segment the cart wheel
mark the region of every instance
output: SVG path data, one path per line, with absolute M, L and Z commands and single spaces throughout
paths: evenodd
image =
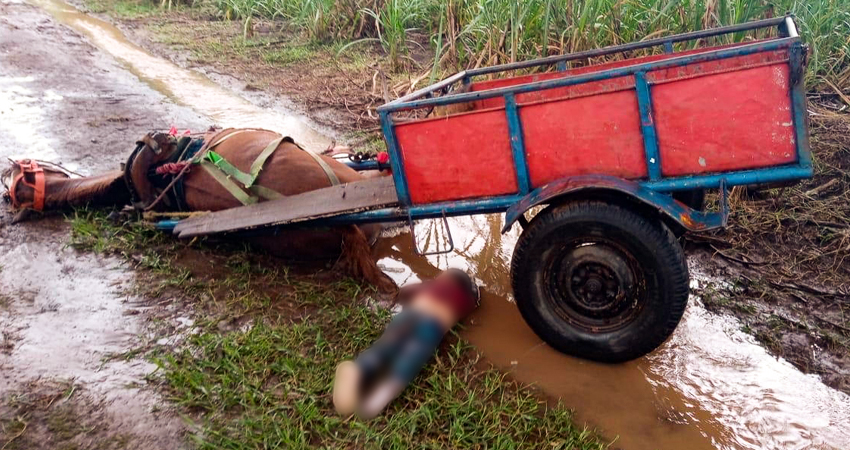
M 527 323 L 548 344 L 565 353 L 602 362 L 622 362 L 639 357 L 653 350 L 665 341 L 675 329 L 686 307 L 689 289 L 689 274 L 682 249 L 673 234 L 661 221 L 646 218 L 626 208 L 597 201 L 587 201 L 567 204 L 550 208 L 537 215 L 522 234 L 516 247 L 511 263 L 512 283 L 518 307 Z

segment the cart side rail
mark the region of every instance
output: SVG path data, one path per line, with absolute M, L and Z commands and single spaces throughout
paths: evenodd
M 794 16 L 789 14 L 785 16 L 680 34 L 591 50 L 524 61 L 462 71 L 455 74 L 435 84 L 423 88 L 385 104 L 379 110 L 394 105 L 398 105 L 422 98 L 429 98 L 439 91 L 444 90 L 458 82 L 468 83 L 473 77 L 495 73 L 518 70 L 532 67 L 558 65 L 559 70 L 566 70 L 566 62 L 615 54 L 644 49 L 663 46 L 666 53 L 673 53 L 673 44 L 688 41 L 775 27 L 779 27 L 780 36 L 793 38 L 798 37 L 796 26 L 793 20 Z
M 666 222 L 673 222 L 690 231 L 703 231 L 726 226 L 728 211 L 725 181 L 722 180 L 720 208 L 720 212 L 711 212 L 695 210 L 675 200 L 670 196 L 642 186 L 638 183 L 610 176 L 598 175 L 567 177 L 534 190 L 506 210 L 502 233 L 507 232 L 516 221 L 520 220 L 524 213 L 534 206 L 556 202 L 571 196 L 580 195 L 582 199 L 592 198 L 594 192 L 609 198 L 611 193 L 619 195 L 612 197 L 639 203 L 657 211 L 666 217 Z
M 720 59 L 738 57 L 760 52 L 790 48 L 795 44 L 801 44 L 799 37 L 786 37 L 702 53 L 671 58 L 659 61 L 638 64 L 585 74 L 479 91 L 453 94 L 447 96 L 408 101 L 403 103 L 388 103 L 378 108 L 379 113 L 385 113 L 470 102 L 497 97 L 503 97 L 509 94 L 515 95 L 535 91 L 571 86 L 579 84 L 627 76 L 633 76 L 639 73 L 678 67 Z
M 638 101 L 648 179 L 651 188 L 663 191 L 718 187 L 720 178 L 726 178 L 731 185 L 757 183 L 764 179 L 783 181 L 810 176 L 811 160 L 809 149 L 804 86 L 805 60 L 805 48 L 798 37 L 786 37 L 688 55 L 673 56 L 669 59 L 640 63 L 596 72 L 492 89 L 413 101 L 379 108 L 383 131 L 390 154 L 390 162 L 401 205 L 408 206 L 451 198 L 441 194 L 433 199 L 420 198 L 414 201 L 411 190 L 421 193 L 416 181 L 410 179 L 414 156 L 403 154 L 400 128 L 412 123 L 396 123 L 393 119 L 393 112 L 397 111 L 501 97 L 504 101 L 502 116 L 508 115 L 505 130 L 494 133 L 491 138 L 509 144 L 512 162 L 508 161 L 500 144 L 498 159 L 491 155 L 493 175 L 488 182 L 496 184 L 500 180 L 515 180 L 516 189 L 505 189 L 502 185 L 486 191 L 488 184 L 476 182 L 480 174 L 472 177 L 474 182 L 465 198 L 490 198 L 514 193 L 524 195 L 542 184 L 529 181 L 529 165 L 526 146 L 531 137 L 519 117 L 519 110 L 535 106 L 531 104 L 518 104 L 520 95 L 595 82 L 632 78 Z M 787 54 L 788 98 L 789 119 L 793 135 L 793 156 L 783 153 L 781 158 L 774 158 L 761 169 L 753 171 L 746 167 L 719 170 L 710 175 L 699 169 L 689 177 L 686 173 L 662 173 L 660 169 L 659 149 L 650 88 L 654 81 L 648 76 L 657 71 L 749 56 L 781 50 Z M 475 112 L 475 119 L 464 113 L 429 121 L 451 124 L 456 133 L 466 129 L 460 124 L 488 116 L 499 116 L 497 109 Z M 465 154 L 453 153 L 451 163 L 457 165 Z M 640 178 L 643 176 L 623 176 L 623 178 Z M 438 130 L 444 125 L 434 124 Z M 783 127 L 783 137 L 788 134 Z M 696 78 L 703 76 L 695 73 Z

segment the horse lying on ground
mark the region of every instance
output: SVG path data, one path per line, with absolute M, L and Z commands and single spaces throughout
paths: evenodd
M 216 211 L 297 194 L 337 184 L 361 180 L 367 177 L 331 157 L 316 155 L 298 146 L 292 139 L 271 131 L 255 129 L 210 130 L 202 138 L 178 137 L 168 133 L 149 133 L 140 140 L 122 169 L 91 177 L 74 177 L 61 167 L 29 160 L 13 162 L 12 167 L 3 173 L 2 179 L 13 208 L 19 211 L 47 211 L 79 206 L 123 206 L 131 203 L 137 211 Z M 382 229 L 377 224 L 358 226 L 351 225 L 320 229 L 300 229 L 284 230 L 274 236 L 255 236 L 244 239 L 277 255 L 295 259 L 327 259 L 339 256 L 338 267 L 348 274 L 374 284 L 381 292 L 393 292 L 396 288 L 394 282 L 378 268 L 371 255 L 370 243 Z

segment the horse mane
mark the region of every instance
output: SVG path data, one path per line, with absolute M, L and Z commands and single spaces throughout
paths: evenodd
M 123 171 L 117 170 L 96 176 L 72 179 L 50 180 L 45 200 L 45 205 L 54 208 L 61 208 L 71 206 L 93 205 L 100 206 L 112 206 L 125 205 L 130 202 L 130 194 L 123 177 Z

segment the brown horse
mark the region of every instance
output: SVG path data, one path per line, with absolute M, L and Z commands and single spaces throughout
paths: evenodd
M 92 177 L 74 177 L 57 166 L 18 162 L 2 176 L 15 209 L 52 210 L 84 205 L 121 206 L 130 203 L 138 210 L 175 211 L 215 211 L 241 206 L 245 199 L 239 200 L 220 180 L 212 170 L 195 164 L 178 165 L 182 189 L 180 199 L 171 194 L 177 189 L 158 186 L 151 174 L 180 151 L 180 140 L 165 133 L 150 133 L 139 141 L 124 169 Z M 271 131 L 250 129 L 228 129 L 206 133 L 199 157 L 212 150 L 238 170 L 248 174 L 261 154 L 268 154 L 253 185 L 263 190 L 242 190 L 254 201 L 261 201 L 280 196 L 290 196 L 336 184 L 361 180 L 366 177 L 331 157 L 312 155 L 289 139 Z M 254 236 L 246 239 L 277 255 L 295 259 L 323 259 L 339 256 L 338 265 L 343 271 L 376 285 L 382 292 L 393 292 L 397 287 L 377 266 L 371 255 L 369 242 L 380 232 L 380 225 L 366 225 L 358 227 L 352 225 L 318 229 L 300 229 L 286 230 L 274 236 Z

